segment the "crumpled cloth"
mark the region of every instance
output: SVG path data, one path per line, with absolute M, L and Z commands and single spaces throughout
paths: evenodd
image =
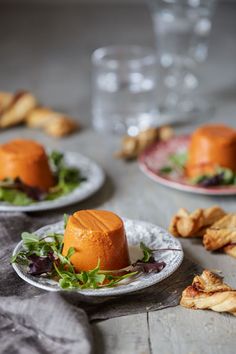
M 0 297 L 0 352 L 6 354 L 25 353 L 23 354 L 45 353 L 83 353 L 87 354 L 92 352 L 92 339 L 89 322 L 87 316 L 84 311 L 69 304 L 57 293 L 50 293 L 46 296 L 40 297 L 32 297 L 25 299 L 16 296 Z
M 21 231 L 34 231 L 40 227 L 60 220 L 59 216 L 41 217 L 29 216 L 22 213 L 0 213 L 0 353 L 9 354 L 31 354 L 38 353 L 47 354 L 56 352 L 58 354 L 91 353 L 94 349 L 89 321 L 103 320 L 114 317 L 157 310 L 168 307 L 177 306 L 183 289 L 190 284 L 194 275 L 201 272 L 202 268 L 191 261 L 185 258 L 181 266 L 172 276 L 158 284 L 134 293 L 115 297 L 87 297 L 77 293 L 65 291 L 53 293 L 38 289 L 24 282 L 14 271 L 10 263 L 10 257 L 15 246 L 20 240 Z
M 16 275 L 10 263 L 10 257 L 15 246 L 20 240 L 21 231 L 32 231 L 46 224 L 52 223 L 58 221 L 54 219 L 30 217 L 22 213 L 1 213 L 0 216 L 0 354 L 47 354 L 51 353 L 64 354 L 77 354 L 79 353 L 88 354 L 92 353 L 93 344 L 91 330 L 87 315 L 84 310 L 71 305 L 58 293 L 51 293 L 40 290 L 28 285 Z

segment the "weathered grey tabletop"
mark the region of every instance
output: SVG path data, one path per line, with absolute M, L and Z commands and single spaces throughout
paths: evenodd
M 17 136 L 36 138 L 48 147 L 79 151 L 93 158 L 103 166 L 107 174 L 107 181 L 102 190 L 88 200 L 77 206 L 80 208 L 108 208 L 126 217 L 147 220 L 167 228 L 171 215 L 181 206 L 191 209 L 209 206 L 217 203 L 229 211 L 235 211 L 235 197 L 206 197 L 182 193 L 159 186 L 150 180 L 141 173 L 136 163 L 129 164 L 113 159 L 112 152 L 118 147 L 119 138 L 113 137 L 101 136 L 89 129 L 90 107 L 90 54 L 96 47 L 113 43 L 128 43 L 153 44 L 153 37 L 150 20 L 146 8 L 141 5 L 84 5 L 56 6 L 35 4 L 15 7 L 8 5 L 0 5 L 0 41 L 1 45 L 0 66 L 1 90 L 14 90 L 18 88 L 31 89 L 43 103 L 65 111 L 80 118 L 86 127 L 83 132 L 61 140 L 54 140 L 40 133 L 22 128 L 8 130 L 0 135 L 1 142 Z M 207 354 L 236 353 L 236 325 L 235 318 L 206 311 L 192 311 L 179 307 L 154 312 L 112 319 L 93 325 L 97 353 L 129 354 L 144 353 Z M 210 46 L 209 62 L 202 66 L 202 89 L 206 96 L 216 101 L 216 112 L 214 119 L 235 125 L 236 109 L 236 70 L 235 66 L 236 48 L 235 42 L 236 26 L 236 6 L 232 3 L 222 5 L 217 11 Z M 205 251 L 199 242 L 184 240 L 183 245 L 185 253 L 195 261 L 208 268 L 222 270 L 228 282 L 236 287 L 235 259 L 225 255 L 211 254 Z M 68 211 L 75 210 L 76 206 L 72 206 Z

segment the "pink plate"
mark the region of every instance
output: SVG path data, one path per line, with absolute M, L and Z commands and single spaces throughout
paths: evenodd
M 141 170 L 148 176 L 153 180 L 159 183 L 168 187 L 183 191 L 190 192 L 198 194 L 211 195 L 231 195 L 236 194 L 236 186 L 232 185 L 232 186 L 203 187 L 190 184 L 183 175 L 179 175 L 165 176 L 158 171 L 162 168 L 167 165 L 169 155 L 173 154 L 177 152 L 183 152 L 187 150 L 190 140 L 190 136 L 177 136 L 165 142 L 159 142 L 153 145 L 144 151 L 139 158 L 139 165 Z

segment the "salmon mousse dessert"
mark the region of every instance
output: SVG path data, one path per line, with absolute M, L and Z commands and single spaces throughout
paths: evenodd
M 190 137 L 189 144 L 185 151 L 182 151 L 169 155 L 167 163 L 159 172 L 164 175 L 169 175 L 174 174 L 183 178 L 188 183 L 198 185 L 205 187 L 231 185 L 236 184 L 236 129 L 222 124 L 210 124 L 208 125 L 204 125 L 195 130 Z
M 111 211 L 101 210 L 82 210 L 74 212 L 72 216 L 64 215 L 64 223 L 60 222 L 56 224 L 51 225 L 50 231 L 41 234 L 24 232 L 22 234 L 22 249 L 12 257 L 11 263 L 15 263 L 22 264 L 22 259 L 27 267 L 27 273 L 33 276 L 47 278 L 57 282 L 62 289 L 97 289 L 107 287 L 115 287 L 119 285 L 125 285 L 130 282 L 136 281 L 139 276 L 151 273 L 159 273 L 165 268 L 166 264 L 163 260 L 156 259 L 156 255 L 160 256 L 160 251 L 180 251 L 180 249 L 166 248 L 151 249 L 142 242 L 136 245 L 129 245 L 128 242 L 126 223 L 117 215 Z M 135 260 L 132 251 L 135 247 L 136 255 Z M 132 264 L 131 262 L 130 251 L 133 259 Z M 137 232 L 135 229 L 131 232 Z
M 127 242 L 123 222 L 121 218 L 112 212 L 100 210 L 82 210 L 74 213 L 68 220 L 64 235 L 64 245 L 62 254 L 66 256 L 70 248 L 73 247 L 75 251 L 70 260 L 76 270 L 83 270 L 87 271 L 96 267 L 99 259 L 100 261 L 100 269 L 107 270 L 116 270 L 127 267 L 130 263 Z
M 0 146 L 0 181 L 8 178 L 13 179 L 19 178 L 23 183 L 29 186 L 33 187 L 37 187 L 43 191 L 47 191 L 55 184 L 53 174 L 49 166 L 48 158 L 42 145 L 34 141 L 30 140 L 17 139 L 9 142 Z
M 57 198 L 66 193 L 72 190 L 81 183 L 81 178 L 79 170 L 65 165 L 63 154 L 55 151 L 48 155 L 42 145 L 35 141 L 24 139 L 16 139 L 0 145 L 0 200 L 15 205 L 28 205 L 32 203 L 44 200 L 51 200 Z
M 218 124 L 220 125 L 206 125 L 199 128 L 192 134 L 188 153 L 188 157 L 186 167 L 186 172 L 189 177 L 197 177 L 206 174 L 214 174 L 218 167 L 226 168 L 232 170 L 235 174 L 236 170 L 236 130 L 227 126 Z

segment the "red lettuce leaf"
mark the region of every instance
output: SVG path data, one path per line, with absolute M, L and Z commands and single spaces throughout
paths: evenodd
M 27 258 L 30 260 L 29 267 L 28 265 L 29 269 L 28 273 L 35 276 L 38 275 L 39 275 L 52 272 L 53 270 L 53 264 L 54 258 L 52 253 L 47 253 L 49 254 L 45 257 L 42 257 L 35 254 L 33 254 Z

